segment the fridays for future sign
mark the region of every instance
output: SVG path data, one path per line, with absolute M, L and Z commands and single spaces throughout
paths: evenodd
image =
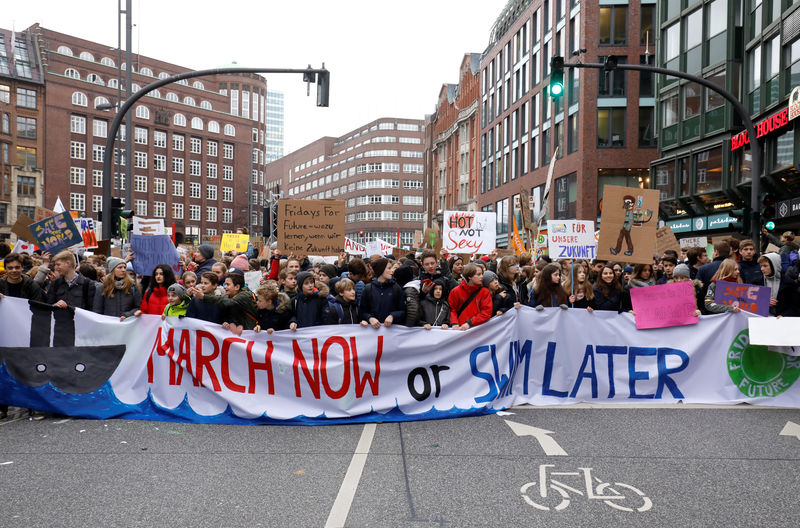
M 558 259 L 595 259 L 597 251 L 597 242 L 594 235 L 594 222 L 577 220 L 547 220 L 548 236 L 548 252 L 551 258 Z

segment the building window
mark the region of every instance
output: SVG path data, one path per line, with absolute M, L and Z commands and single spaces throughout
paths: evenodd
M 717 147 L 695 154 L 696 175 L 696 193 L 699 194 L 715 191 L 721 189 L 722 185 L 722 147 Z
M 85 194 L 81 193 L 70 193 L 70 210 L 75 211 L 85 211 Z
M 220 127 L 218 122 L 211 120 L 213 121 L 209 121 L 207 126 L 208 132 L 213 133 L 219 133 L 220 131 Z M 209 105 L 208 109 L 210 110 L 210 103 L 206 103 Z M 205 102 L 201 103 L 201 108 L 203 105 Z
M 609 6 L 599 8 L 599 45 L 625 45 L 626 41 L 627 6 Z
M 139 175 L 135 175 L 134 180 L 134 190 L 137 192 L 147 192 L 147 176 Z
M 102 188 L 103 182 L 103 171 L 96 169 L 92 171 L 92 186 L 98 188 Z
M 36 188 L 36 179 L 33 177 L 21 176 L 17 176 L 17 195 L 21 197 L 34 197 Z M 29 215 L 32 217 L 34 215 Z
M 761 92 L 760 88 L 762 79 L 761 45 L 760 44 L 751 49 L 747 54 L 747 87 L 749 95 L 749 110 L 753 113 L 758 113 L 760 110 L 760 98 Z
M 624 147 L 625 118 L 625 108 L 599 108 L 597 113 L 598 125 L 598 147 Z
M 217 186 L 215 185 L 207 185 L 206 188 L 207 193 L 206 194 L 206 199 L 210 201 L 216 201 L 217 199 Z
M 153 181 L 154 184 L 153 189 L 154 194 L 166 194 L 166 178 L 154 178 Z
M 229 180 L 229 181 L 233 180 L 233 166 L 227 165 L 223 165 L 223 180 Z
M 652 45 L 655 47 L 654 29 L 656 26 L 656 16 L 657 8 L 656 4 L 641 4 L 640 45 Z
M 204 128 L 204 124 L 201 118 L 197 117 L 193 117 L 191 121 L 191 128 L 197 130 L 203 130 Z
M 202 143 L 200 138 L 195 137 L 191 137 L 190 140 L 190 152 L 196 154 L 200 154 L 201 152 L 201 145 Z
M 147 153 L 143 152 L 135 151 L 134 154 L 134 166 L 137 168 L 147 168 Z
M 17 136 L 21 138 L 36 139 L 37 135 L 37 126 L 36 119 L 27 117 L 17 116 Z M 84 121 L 84 134 L 85 132 L 85 119 Z
M 654 133 L 654 108 L 639 106 L 639 136 L 638 147 L 657 147 L 657 142 Z
M 82 116 L 75 115 L 71 115 L 70 120 L 70 129 L 71 133 L 82 134 L 86 134 L 86 117 Z M 20 117 L 18 117 L 18 131 L 19 129 L 19 121 Z M 34 131 L 35 129 L 35 119 L 34 122 Z M 35 138 L 35 133 L 33 137 Z
M 680 23 L 676 22 L 663 31 L 663 50 L 665 67 L 669 69 L 678 69 L 680 50 Z
M 166 215 L 166 202 L 160 201 L 153 201 L 153 216 L 157 218 L 164 218 Z
M 25 108 L 36 109 L 37 105 L 37 94 L 35 90 L 32 90 L 18 87 L 16 90 L 16 100 L 17 106 Z M 75 97 L 73 94 L 73 104 L 75 104 Z M 80 106 L 88 106 L 85 102 Z M 85 101 L 86 96 L 82 94 L 84 98 Z
M 232 202 L 233 200 L 233 188 L 231 187 L 222 187 L 222 200 L 226 202 Z
M 779 81 L 780 65 L 780 35 L 776 35 L 766 43 L 764 50 L 765 54 L 764 75 L 765 88 L 764 97 L 764 106 L 768 106 L 778 101 L 780 94 L 780 85 Z
M 172 205 L 172 215 L 174 219 L 183 219 L 184 213 L 184 204 L 175 202 L 173 202 Z
M 683 86 L 683 104 L 684 108 L 683 119 L 689 119 L 699 115 L 701 111 L 701 95 L 702 91 L 700 85 L 695 83 L 689 83 Z
M 684 30 L 684 45 L 686 61 L 685 71 L 692 74 L 697 73 L 702 69 L 702 32 L 700 28 L 702 28 L 702 9 L 698 9 L 683 18 L 685 27 Z
M 190 182 L 190 198 L 195 198 L 200 199 L 201 197 L 201 187 L 200 183 Z
M 208 163 L 206 164 L 207 168 L 207 178 L 216 179 L 218 175 L 218 165 L 215 163 Z
M 70 157 L 73 159 L 86 159 L 86 145 L 84 142 L 70 141 Z
M 206 221 L 209 222 L 217 222 L 217 209 L 216 207 L 208 206 L 207 209 L 207 217 Z
M 509 199 L 507 198 L 496 203 L 496 230 L 497 234 L 501 234 L 508 233 L 509 229 Z
M 16 160 L 16 165 L 23 165 L 27 167 L 37 167 L 37 152 L 35 148 L 29 147 L 17 146 L 16 151 L 17 155 Z M 85 145 L 84 147 L 84 157 L 85 155 Z
M 147 216 L 147 200 L 137 199 L 133 202 L 135 202 L 135 214 L 138 216 Z
M 200 217 L 201 207 L 198 205 L 190 205 L 189 207 L 190 221 L 200 221 Z
M 223 146 L 223 158 L 226 159 L 233 159 L 234 157 L 234 148 L 233 144 L 228 143 L 224 143 Z
M 208 142 L 207 140 L 207 155 L 213 157 L 217 157 L 218 155 L 218 142 L 209 140 Z
M 662 118 L 663 126 L 666 127 L 674 125 L 678 123 L 678 94 L 674 92 L 666 96 L 662 101 Z
M 706 5 L 706 17 L 707 47 L 705 65 L 713 65 L 724 61 L 726 56 L 728 9 L 728 5 L 727 0 L 714 0 Z M 779 0 L 772 0 L 777 3 Z
M 74 167 L 70 167 L 70 184 L 75 185 L 85 186 L 86 172 L 85 168 Z
M 93 119 L 93 136 L 96 137 L 106 138 L 107 134 L 108 122 L 104 120 Z
M 101 212 L 102 210 L 102 195 L 93 195 L 92 198 L 92 212 L 94 213 Z
M 148 144 L 148 129 L 140 127 L 135 127 L 135 135 L 134 139 L 135 143 L 140 144 Z
M 184 151 L 185 136 L 178 134 L 172 134 L 173 144 L 173 149 L 177 151 Z
M 0 84 L 0 103 L 10 104 L 10 87 L 4 84 Z
M 173 173 L 178 174 L 184 174 L 184 166 L 185 162 L 183 158 L 173 157 L 172 160 L 172 169 Z
M 228 208 L 223 208 L 222 211 L 222 223 L 232 223 L 233 221 L 233 210 Z
M 786 58 L 785 62 L 787 70 L 785 75 L 787 84 L 786 91 L 789 92 L 796 86 L 800 86 L 800 37 L 786 47 Z
M 186 127 L 186 118 L 183 114 L 177 113 L 173 116 L 173 123 L 175 126 Z
M 163 131 L 154 131 L 154 144 L 153 142 L 154 147 L 162 148 L 166 148 L 167 134 Z
M 236 135 L 234 126 L 230 124 L 226 124 L 224 127 L 224 135 L 229 136 L 234 136 Z
M 183 197 L 184 193 L 184 182 L 180 180 L 173 180 L 172 184 L 173 192 L 172 191 L 173 196 Z
M 150 113 L 148 108 L 140 105 L 136 107 L 135 114 L 136 117 L 141 119 L 145 119 L 149 120 L 150 118 Z
M 606 72 L 600 70 L 598 73 L 599 84 L 598 89 L 598 95 L 601 97 L 624 97 L 626 94 L 626 71 L 617 69 Z M 627 64 L 627 57 L 617 57 L 618 64 Z M 607 57 L 601 55 L 599 63 L 604 63 Z
M 651 72 L 639 71 L 639 82 L 640 80 L 639 93 L 639 97 L 653 97 L 654 93 L 653 73 Z M 640 55 L 639 59 L 639 63 L 654 66 L 655 57 L 654 53 L 649 55 Z
M 579 134 L 578 119 L 578 113 L 576 112 L 568 117 L 568 139 L 567 143 L 568 153 L 572 153 L 577 152 L 578 148 L 578 138 Z
M 190 176 L 201 176 L 201 162 L 198 160 L 190 160 Z
M 154 154 L 154 170 L 159 171 L 166 171 L 166 155 Z
M 554 199 L 554 219 L 569 219 L 576 218 L 577 188 L 577 173 L 572 173 L 555 180 Z

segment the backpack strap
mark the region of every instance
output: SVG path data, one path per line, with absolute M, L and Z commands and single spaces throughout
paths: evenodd
M 474 300 L 483 288 L 484 287 L 480 287 L 473 292 L 465 301 L 457 311 L 456 315 L 458 319 L 472 300 Z

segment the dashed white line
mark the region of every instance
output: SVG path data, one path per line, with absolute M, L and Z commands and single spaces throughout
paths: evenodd
M 354 454 L 338 493 L 324 528 L 343 528 L 349 512 L 372 443 L 376 428 L 376 424 L 372 423 L 365 425 L 358 443 Z

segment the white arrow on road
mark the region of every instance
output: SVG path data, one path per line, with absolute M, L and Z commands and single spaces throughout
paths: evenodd
M 505 422 L 517 436 L 532 436 L 537 440 L 547 456 L 567 456 L 567 454 L 555 440 L 548 435 L 554 434 L 553 432 L 527 425 L 507 420 Z
M 782 430 L 778 435 L 788 436 L 792 436 L 796 437 L 800 440 L 800 425 L 790 421 L 788 421 Z

